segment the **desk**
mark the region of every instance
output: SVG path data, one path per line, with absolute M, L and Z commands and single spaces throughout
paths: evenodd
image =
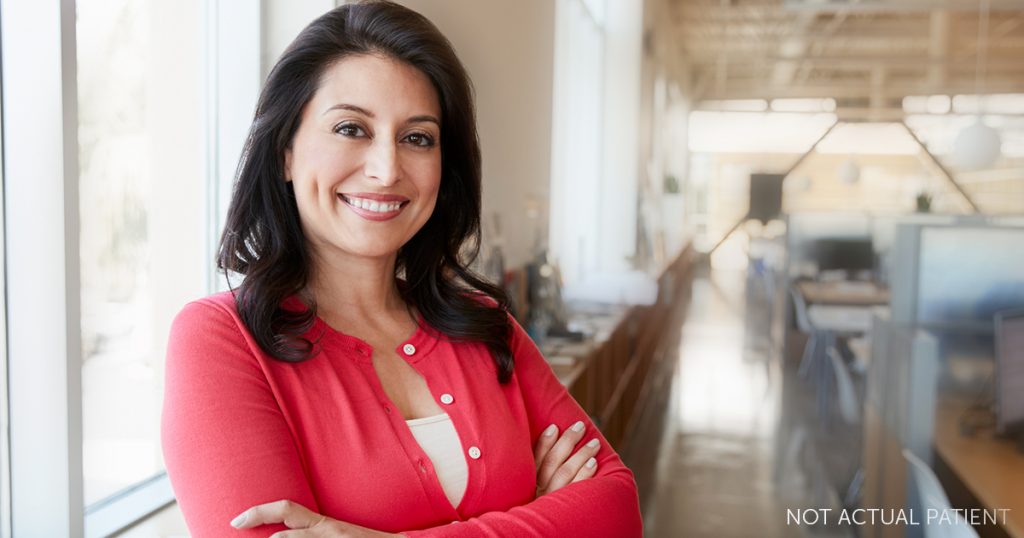
M 813 304 L 807 308 L 808 319 L 815 329 L 825 330 L 848 335 L 868 333 L 871 328 L 872 317 L 876 315 L 887 319 L 889 312 L 888 307 L 875 305 L 871 306 L 852 306 L 825 304 Z
M 645 437 L 646 421 L 662 414 L 667 407 L 668 382 L 673 377 L 667 368 L 674 365 L 673 342 L 678 340 L 689 296 L 693 250 L 689 245 L 662 273 L 658 280 L 658 300 L 652 305 L 612 305 L 583 301 L 566 302 L 568 327 L 588 335 L 581 341 L 550 336 L 536 342 L 558 379 L 580 405 L 594 420 L 611 445 L 622 452 L 628 437 L 633 436 L 636 445 L 657 449 L 657 444 Z M 646 458 L 653 459 L 655 455 L 643 453 Z
M 795 284 L 808 305 L 817 304 L 824 304 L 850 306 L 864 306 L 885 305 L 889 304 L 890 294 L 889 289 L 874 282 L 866 281 L 838 281 L 832 282 L 800 281 Z
M 813 328 L 847 334 L 861 334 L 870 331 L 873 315 L 877 314 L 885 317 L 888 313 L 889 290 L 873 282 L 863 281 L 836 281 L 832 282 L 798 281 L 795 285 L 806 306 L 807 317 Z
M 544 339 L 538 346 L 562 384 L 571 390 L 587 368 L 589 362 L 597 353 L 608 342 L 631 313 L 630 308 L 624 305 L 602 305 L 598 307 L 585 304 L 575 304 L 570 302 L 566 305 L 570 325 L 584 327 L 589 336 L 581 341 L 576 341 L 554 337 Z
M 994 438 L 989 431 L 979 432 L 974 438 L 960 435 L 958 419 L 969 404 L 960 401 L 941 399 L 937 403 L 935 413 L 934 445 L 936 452 L 985 508 L 993 509 L 1002 508 L 1010 509 L 1003 530 L 1012 537 L 1024 538 L 1024 455 L 1017 451 L 1012 441 Z

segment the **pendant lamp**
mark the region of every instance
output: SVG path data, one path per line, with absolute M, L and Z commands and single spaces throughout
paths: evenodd
M 979 16 L 978 45 L 977 49 L 975 94 L 977 99 L 977 116 L 974 123 L 960 131 L 954 141 L 953 150 L 953 158 L 956 164 L 962 169 L 973 170 L 991 167 L 999 158 L 1001 150 L 1001 139 L 998 131 L 984 123 L 982 118 L 983 110 L 982 83 L 985 76 L 989 15 L 989 0 L 981 0 Z

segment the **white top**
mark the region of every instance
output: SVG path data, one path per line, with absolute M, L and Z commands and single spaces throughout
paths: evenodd
M 459 437 L 448 413 L 433 416 L 408 420 L 406 422 L 416 440 L 430 459 L 443 490 L 453 507 L 458 506 L 466 490 L 468 468 Z

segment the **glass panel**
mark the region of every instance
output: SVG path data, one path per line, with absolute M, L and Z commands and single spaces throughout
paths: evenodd
M 82 368 L 85 501 L 88 505 L 163 470 L 159 432 L 166 336 L 170 321 L 187 300 L 203 295 L 206 290 L 207 211 L 203 137 L 203 8 L 201 0 L 167 3 L 138 0 L 78 0 L 77 6 L 80 190 L 80 238 L 83 364 Z
M 605 23 L 606 7 L 606 0 L 582 0 L 582 2 L 596 24 L 603 27 Z
M 1024 275 L 1020 272 L 1024 264 L 1024 228 L 927 228 L 921 231 L 918 301 L 918 321 L 945 327 L 975 328 L 991 331 L 994 315 L 997 311 L 1024 307 Z

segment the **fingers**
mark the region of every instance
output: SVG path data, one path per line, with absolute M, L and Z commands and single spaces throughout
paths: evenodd
M 303 529 L 312 527 L 323 521 L 326 517 L 312 511 L 297 503 L 287 500 L 281 500 L 273 502 L 257 505 L 243 512 L 230 522 L 234 528 L 249 528 L 272 523 L 282 523 L 291 529 Z
M 550 490 L 550 483 L 554 475 L 558 472 L 562 473 L 564 482 L 558 486 L 568 483 L 575 477 L 579 467 L 585 463 L 586 459 L 596 454 L 596 448 L 583 446 L 580 450 L 586 452 L 586 456 L 576 460 L 571 465 L 571 474 L 568 468 L 560 471 L 561 467 L 569 460 L 576 445 L 583 437 L 585 427 L 583 421 L 579 421 L 565 431 L 561 437 L 548 451 L 542 461 L 538 470 L 537 484 L 540 490 Z
M 547 494 L 575 481 L 578 476 L 582 479 L 592 476 L 596 469 L 596 455 L 600 447 L 600 443 L 596 438 L 591 440 L 582 447 L 559 467 L 552 476 L 546 488 Z M 592 459 L 594 463 L 593 468 L 588 468 L 587 465 Z M 586 472 L 590 473 L 588 476 Z
M 538 488 L 542 490 L 546 489 L 547 485 L 558 468 L 568 459 L 572 452 L 573 448 L 581 438 L 585 427 L 582 421 L 578 421 L 567 429 L 547 453 L 541 462 L 538 472 L 537 480 Z
M 597 469 L 597 462 L 595 457 L 590 457 L 585 463 L 573 479 L 572 483 L 578 482 L 594 476 Z
M 551 424 L 542 434 L 538 440 L 534 450 L 535 454 L 535 470 L 539 470 L 544 459 L 557 440 L 558 427 L 554 424 Z

